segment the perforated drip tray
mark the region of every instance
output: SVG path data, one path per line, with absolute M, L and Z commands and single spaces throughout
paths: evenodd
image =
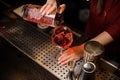
M 39 30 L 36 30 L 38 29 L 34 27 L 36 26 L 33 26 L 25 22 L 20 20 L 16 20 L 16 21 L 11 22 L 1 28 L 3 29 L 1 30 L 0 31 L 2 31 L 2 36 L 13 45 L 29 57 L 33 60 L 39 64 L 54 75 L 58 78 L 62 80 L 66 80 L 66 76 L 68 72 L 68 65 L 62 66 L 58 65 L 57 61 L 58 55 L 59 57 L 58 53 L 59 55 L 60 50 L 53 45 L 52 46 L 51 40 L 49 36 L 43 32 Z
M 52 45 L 50 36 L 45 33 L 34 26 L 33 26 L 30 24 L 22 20 L 14 20 L 16 21 L 11 21 L 11 22 L 6 24 L 5 26 L 1 27 L 0 28 L 0 35 L 13 45 L 22 52 L 30 58 L 41 66 L 45 68 L 46 70 L 50 72 L 59 79 L 62 80 L 66 80 L 66 77 L 68 73 L 68 65 L 63 65 L 65 66 L 58 65 L 57 60 L 57 59 L 59 55 L 60 50 L 53 45 Z M 115 79 L 117 78 L 112 76 L 112 79 L 111 78 L 110 74 L 108 73 L 99 71 L 95 73 L 98 78 L 96 80 L 117 80 L 119 79 Z M 79 72 L 80 69 L 83 64 L 83 63 L 82 59 L 81 61 L 78 61 L 75 68 L 76 73 Z M 106 77 L 104 77 L 105 74 Z M 108 74 L 108 76 L 106 75 Z M 101 76 L 102 74 L 103 76 Z

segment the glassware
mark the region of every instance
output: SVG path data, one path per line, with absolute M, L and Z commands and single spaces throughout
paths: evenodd
M 59 7 L 58 1 L 56 5 L 56 10 L 54 11 L 50 14 L 46 14 L 43 16 L 40 10 L 42 6 L 34 4 L 25 4 L 22 9 L 22 13 L 21 11 L 22 15 L 22 18 L 27 21 L 35 23 L 37 23 L 39 28 L 44 29 L 48 28 L 49 26 L 52 27 L 53 27 L 58 24 L 62 24 L 64 22 L 63 17 L 63 15 L 58 13 L 58 5 Z
M 104 52 L 104 48 L 103 45 L 96 41 L 90 41 L 86 42 L 86 43 L 84 47 L 85 52 L 85 56 L 84 60 L 85 64 L 83 66 L 83 71 L 85 71 L 87 73 L 92 73 L 96 70 L 96 66 L 95 63 L 94 63 L 96 58 Z
M 23 6 L 22 13 L 21 11 L 23 19 L 28 21 L 36 23 L 43 26 L 52 26 L 53 28 L 54 24 L 54 21 L 56 13 L 47 14 L 43 16 L 44 15 L 42 15 L 40 10 L 42 6 L 33 4 L 26 4 Z
M 63 51 L 64 50 L 69 48 L 69 45 L 70 47 L 73 41 L 73 35 L 71 29 L 66 26 L 60 25 L 58 27 L 57 25 L 54 29 L 52 36 L 52 42 L 56 47 L 60 48 L 61 52 L 60 50 L 60 55 Z M 67 76 L 68 80 L 71 80 L 73 75 L 74 65 L 75 67 L 75 62 L 73 61 L 71 61 L 68 63 L 69 67 L 69 72 Z
M 96 41 L 87 41 L 84 46 L 84 50 L 85 56 L 83 59 L 84 62 L 81 69 L 79 74 L 79 78 L 76 80 L 94 80 L 94 73 L 97 68 L 98 67 L 96 62 L 98 61 L 101 56 L 100 56 L 104 51 L 104 46 L 98 42 Z
M 52 43 L 56 46 L 60 48 L 64 48 L 65 49 L 69 48 L 69 45 L 70 47 L 73 41 L 73 36 L 71 31 L 70 28 L 66 27 L 68 26 L 59 25 L 61 26 L 56 26 L 54 29 L 52 36 Z

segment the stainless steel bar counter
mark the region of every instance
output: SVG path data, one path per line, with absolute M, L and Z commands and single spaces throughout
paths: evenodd
M 44 67 L 40 68 L 41 74 L 43 70 L 45 73 L 50 73 L 53 75 L 52 78 L 49 76 L 51 78 L 45 78 L 46 76 L 46 74 L 43 74 L 44 79 L 41 78 L 41 80 L 48 79 L 56 80 L 57 79 L 63 80 L 67 80 L 66 77 L 68 73 L 68 65 L 66 65 L 62 66 L 57 64 L 57 59 L 59 55 L 60 50 L 53 45 L 52 46 L 51 38 L 51 34 L 52 28 L 48 28 L 43 30 L 39 28 L 35 25 L 33 25 L 29 22 L 26 21 L 21 18 L 21 10 L 22 6 L 19 7 L 13 10 L 13 12 L 8 11 L 4 13 L 11 18 L 16 18 L 11 20 L 9 20 L 2 26 L 0 26 L 0 36 L 2 37 L 14 47 L 18 49 L 18 51 L 19 51 L 25 55 L 34 62 L 38 64 L 40 67 Z M 104 69 L 97 69 L 94 76 L 95 80 L 119 80 L 119 78 L 115 75 L 114 74 L 115 71 L 119 69 L 118 67 L 113 65 L 107 61 L 102 58 L 101 58 L 99 62 L 100 66 Z M 86 40 L 87 38 L 87 36 L 83 33 L 82 32 L 78 33 L 73 29 L 71 27 L 73 34 L 73 36 L 74 40 L 72 46 L 80 44 Z M 75 68 L 75 73 L 79 73 L 81 69 L 83 64 L 83 60 L 81 60 L 77 62 Z M 16 14 L 20 17 L 18 18 L 14 17 L 15 15 Z M 43 68 L 46 69 L 44 71 Z M 26 62 L 27 64 L 27 61 Z M 53 78 L 54 77 L 56 78 Z
M 68 67 L 67 65 L 63 66 L 58 65 L 57 63 L 57 59 L 59 55 L 60 50 L 53 45 L 52 46 L 51 40 L 49 35 L 37 29 L 33 26 L 29 24 L 22 20 L 16 20 L 6 24 L 5 26 L 1 27 L 1 31 L 0 29 L 2 35 L 0 35 L 4 38 L 18 49 L 30 58 L 36 62 L 47 70 L 53 74 L 58 78 L 62 80 L 65 80 L 66 78 L 66 76 L 68 72 Z M 81 61 L 80 62 L 81 64 Z
M 20 51 L 26 55 L 35 62 L 44 68 L 49 72 L 53 74 L 56 77 L 61 80 L 66 80 L 66 77 L 68 73 L 68 65 L 66 65 L 62 66 L 57 64 L 57 59 L 59 55 L 60 50 L 53 45 L 52 46 L 51 39 L 50 35 L 46 33 L 38 28 L 32 25 L 21 19 L 17 19 L 12 21 L 11 21 L 7 23 L 4 26 L 0 27 L 0 35 L 6 40 L 10 43 Z M 95 80 L 119 80 L 119 78 L 113 74 L 108 71 L 104 70 L 97 70 L 95 73 Z M 75 66 L 76 72 L 79 72 L 80 69 L 83 63 L 83 62 L 81 59 L 79 62 L 78 60 L 76 67 Z M 81 41 L 78 43 L 82 43 L 86 38 L 83 36 L 81 36 L 74 40 L 74 42 L 78 40 L 79 39 Z M 74 45 L 76 44 L 75 42 Z

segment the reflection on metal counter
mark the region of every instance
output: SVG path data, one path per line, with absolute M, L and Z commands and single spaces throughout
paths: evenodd
M 2 28 L 0 28 L 0 30 L 1 36 L 13 45 L 19 50 L 29 57 L 31 59 L 37 63 L 41 66 L 45 68 L 46 70 L 50 72 L 55 76 L 61 80 L 66 80 L 66 76 L 68 72 L 68 65 L 62 66 L 57 64 L 57 59 L 59 55 L 58 54 L 60 50 L 59 49 L 54 47 L 51 42 L 50 36 L 37 28 L 36 27 L 31 25 L 25 21 L 24 21 L 20 19 L 20 20 L 11 21 L 8 23 Z M 95 80 L 113 80 L 119 80 L 119 78 L 112 73 L 103 69 L 99 69 L 95 71 L 95 77 L 94 75 Z M 77 62 L 75 67 L 74 69 L 74 73 L 77 75 L 79 75 L 81 71 L 80 71 L 82 67 L 81 67 L 83 64 L 83 60 Z M 78 38 L 82 40 L 82 37 Z M 103 66 L 102 64 L 101 66 Z M 109 65 L 108 67 L 110 67 Z
M 14 20 L 6 23 L 6 25 L 0 28 L 0 35 L 5 39 L 19 50 L 26 55 L 35 62 L 37 63 L 45 69 L 53 74 L 53 75 L 61 80 L 66 80 L 66 76 L 68 72 L 68 65 L 62 66 L 58 65 L 57 63 L 57 59 L 59 55 L 58 54 L 60 50 L 59 49 L 54 47 L 51 43 L 51 40 L 49 34 L 48 36 L 49 31 L 45 32 L 39 29 L 25 21 L 20 19 L 21 20 Z M 99 63 L 103 63 L 105 64 L 100 64 L 100 67 L 106 66 L 103 68 L 105 69 L 101 68 L 96 70 L 95 72 L 94 79 L 97 80 L 120 80 L 120 78 L 116 76 L 113 72 L 110 72 L 110 70 L 106 70 L 107 68 L 111 69 L 111 65 L 108 64 L 107 66 L 103 65 L 109 63 L 103 59 L 100 59 Z M 81 72 L 80 74 L 83 63 L 83 60 L 81 60 L 77 62 L 75 67 L 74 70 L 75 75 L 78 75 L 75 77 L 79 77 L 79 80 L 80 80 L 81 77 L 78 76 L 82 75 Z M 80 34 L 79 38 L 78 36 L 76 37 L 77 39 L 74 40 L 75 43 L 80 44 L 85 38 L 84 39 L 82 34 L 82 37 Z M 76 33 L 75 31 L 74 33 Z M 83 74 L 84 76 L 84 73 Z
M 22 20 L 17 20 L 6 24 L 5 27 L 1 28 L 3 30 L 0 30 L 2 34 L 1 36 L 4 37 L 4 38 L 18 49 L 21 51 L 30 58 L 36 62 L 50 72 L 58 78 L 62 80 L 66 80 L 66 76 L 68 72 L 68 65 L 62 66 L 58 65 L 57 60 L 57 59 L 59 55 L 58 55 L 60 51 L 59 49 L 52 45 L 50 36 L 31 25 Z M 80 61 L 80 65 L 81 63 L 83 61 Z

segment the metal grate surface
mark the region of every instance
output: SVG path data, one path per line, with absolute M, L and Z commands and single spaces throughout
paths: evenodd
M 38 29 L 22 20 L 18 20 L 11 22 L 7 24 L 0 29 L 1 35 L 3 37 L 13 45 L 21 51 L 26 55 L 36 62 L 41 66 L 45 68 L 46 70 L 50 72 L 55 76 L 61 80 L 66 80 L 66 77 L 68 73 L 68 65 L 62 66 L 57 64 L 57 59 L 59 55 L 60 50 L 53 45 L 52 45 L 50 37 L 45 33 L 39 30 Z M 114 76 L 110 73 L 105 71 L 97 71 L 95 75 L 95 79 L 98 80 L 120 80 Z M 76 65 L 75 70 L 76 74 L 80 72 L 81 68 L 81 66 L 83 63 L 82 59 L 81 61 L 78 61 Z
M 116 76 L 108 71 L 102 70 L 97 70 L 95 73 L 95 80 L 120 80 L 120 78 Z
M 49 36 L 43 32 L 39 30 L 36 30 L 38 29 L 33 27 L 35 26 L 30 25 L 27 23 L 23 21 L 17 20 L 13 22 L 7 24 L 6 26 L 2 27 L 4 30 L 2 33 L 3 34 L 2 36 L 6 39 L 13 45 L 18 48 L 18 49 L 24 53 L 33 60 L 39 64 L 53 74 L 58 78 L 62 80 L 66 80 L 66 76 L 68 72 L 68 65 L 62 66 L 58 65 L 57 63 L 57 59 L 59 55 L 60 50 L 53 45 L 52 46 L 51 40 Z

